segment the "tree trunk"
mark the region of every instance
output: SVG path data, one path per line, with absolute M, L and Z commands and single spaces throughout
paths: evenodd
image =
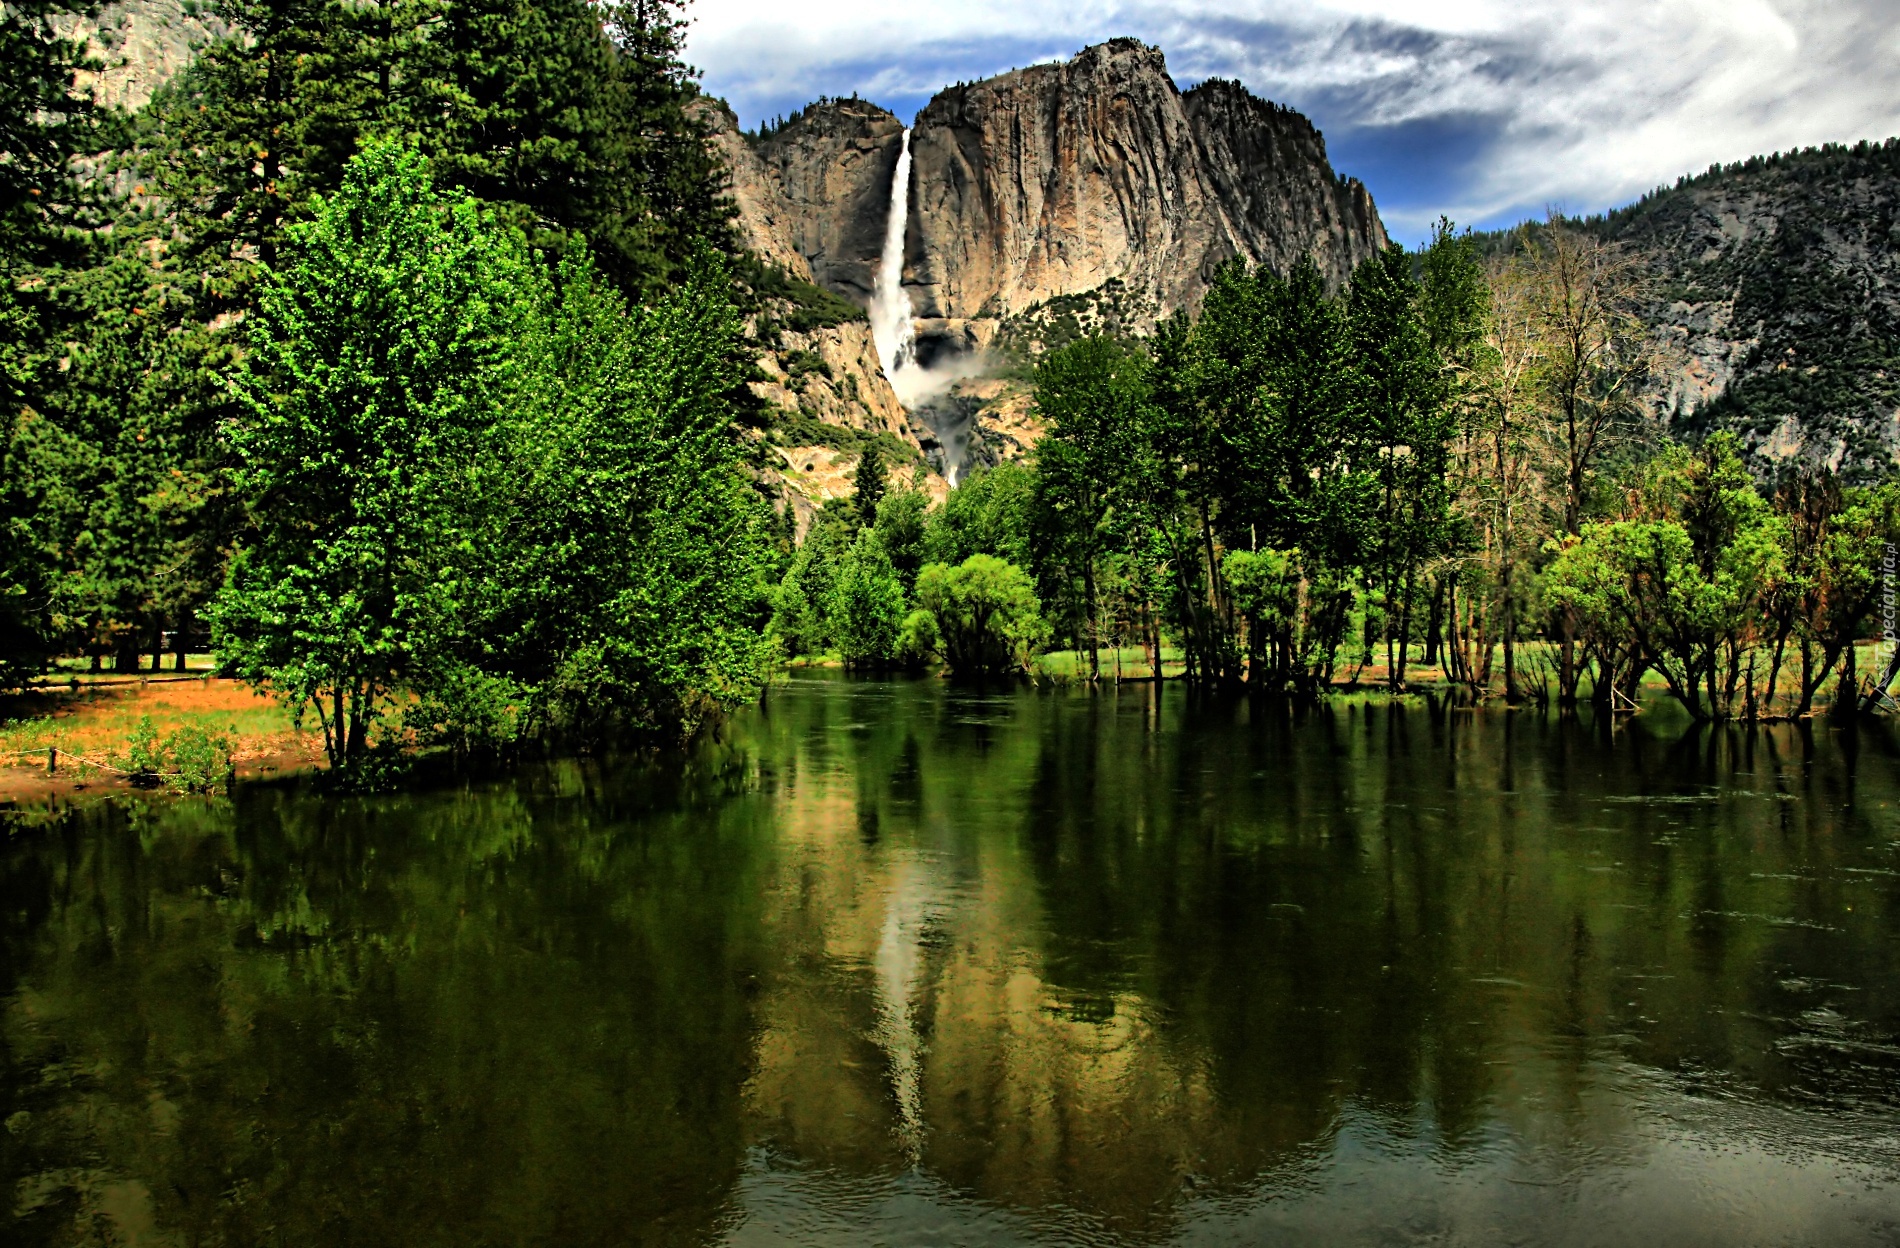
M 1877 682 L 1869 691 L 1862 703 L 1861 710 L 1862 714 L 1873 714 L 1883 699 L 1887 699 L 1887 692 L 1893 684 L 1896 678 L 1900 678 L 1900 646 L 1894 646 L 1887 665 L 1878 677 Z M 1875 656 L 1878 663 L 1878 649 Z
M 1501 566 L 1502 612 L 1502 636 L 1504 667 L 1505 693 L 1507 704 L 1516 704 L 1519 698 L 1516 674 L 1515 649 L 1515 625 L 1514 602 L 1512 586 L 1513 564 L 1508 558 Z
M 1576 654 L 1576 627 L 1573 613 L 1566 609 L 1562 614 L 1562 641 L 1560 655 L 1559 701 L 1562 706 L 1574 706 L 1577 683 Z
M 1845 656 L 1831 713 L 1835 717 L 1846 717 L 1854 711 L 1858 700 L 1857 656 L 1855 643 L 1851 640 L 1845 644 Z
M 1092 683 L 1099 680 L 1099 644 L 1097 608 L 1093 559 L 1091 554 L 1084 559 L 1085 606 L 1088 617 L 1089 641 L 1089 674 Z

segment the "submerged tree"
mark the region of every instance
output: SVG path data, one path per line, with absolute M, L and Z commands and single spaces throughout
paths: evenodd
M 954 567 L 941 564 L 928 565 L 919 574 L 916 597 L 920 608 L 929 613 L 934 629 L 919 621 L 908 621 L 906 631 L 914 636 L 935 632 L 952 672 L 965 677 L 1000 676 L 1023 670 L 1049 633 L 1029 577 L 1024 571 L 992 556 L 979 554 Z

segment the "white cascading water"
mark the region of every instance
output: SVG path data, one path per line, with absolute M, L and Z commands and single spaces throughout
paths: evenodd
M 905 407 L 911 406 L 922 374 L 915 361 L 915 334 L 910 300 L 902 285 L 903 256 L 908 207 L 908 186 L 911 168 L 910 129 L 905 130 L 893 180 L 885 237 L 873 289 L 870 311 L 874 341 L 885 374 Z
M 903 285 L 903 261 L 907 227 L 909 187 L 912 165 L 911 130 L 905 129 L 893 179 L 885 235 L 869 308 L 874 341 L 883 371 L 901 405 L 929 427 L 942 449 L 940 469 L 950 485 L 958 485 L 972 441 L 970 413 L 937 402 L 952 383 L 968 373 L 955 360 L 941 361 L 932 369 L 919 365 L 916 356 L 916 339 L 911 300 Z

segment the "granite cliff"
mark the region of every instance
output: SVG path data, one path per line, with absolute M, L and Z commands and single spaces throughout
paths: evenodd
M 1280 268 L 1309 253 L 1336 284 L 1386 239 L 1365 187 L 1333 174 L 1320 133 L 1303 116 L 1253 97 L 1236 83 L 1215 80 L 1181 93 L 1158 50 L 1126 38 L 1083 50 L 1065 63 L 1036 66 L 939 92 L 915 120 L 902 270 L 918 333 L 921 363 L 975 374 L 993 343 L 1030 356 L 1077 326 L 1141 333 L 1167 312 L 1197 304 L 1215 268 L 1234 256 Z M 703 114 L 728 161 L 742 234 L 756 253 L 863 307 L 870 303 L 904 131 L 901 119 L 865 101 L 824 99 L 755 135 L 742 135 L 725 107 L 709 101 Z M 1038 432 L 1018 386 L 971 379 L 915 407 L 905 436 L 939 473 L 1022 454 Z
M 1234 82 L 1210 82 L 1183 95 L 1170 77 L 1161 51 L 1125 38 L 1084 50 L 1067 62 L 1036 66 L 939 93 L 918 116 L 913 135 L 912 214 L 906 239 L 905 276 L 925 337 L 983 341 L 985 332 L 967 333 L 964 324 L 1030 315 L 1048 301 L 1102 290 L 1114 281 L 1129 328 L 1144 328 L 1160 315 L 1197 304 L 1215 268 L 1234 256 L 1279 267 L 1308 252 L 1336 282 L 1386 240 L 1365 188 L 1332 174 L 1319 133 L 1304 118 L 1255 98 Z

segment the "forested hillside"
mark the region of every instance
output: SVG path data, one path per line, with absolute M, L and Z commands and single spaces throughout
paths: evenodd
M 1571 224 L 1640 255 L 1655 283 L 1644 301 L 1644 318 L 1657 327 L 1665 350 L 1649 393 L 1654 409 L 1685 437 L 1721 429 L 1737 433 L 1757 474 L 1772 481 L 1797 463 L 1825 465 L 1856 481 L 1878 479 L 1900 459 L 1900 138 L 1777 154 L 1714 167 L 1612 213 Z M 1488 239 L 1492 251 L 1510 249 L 1509 234 Z

